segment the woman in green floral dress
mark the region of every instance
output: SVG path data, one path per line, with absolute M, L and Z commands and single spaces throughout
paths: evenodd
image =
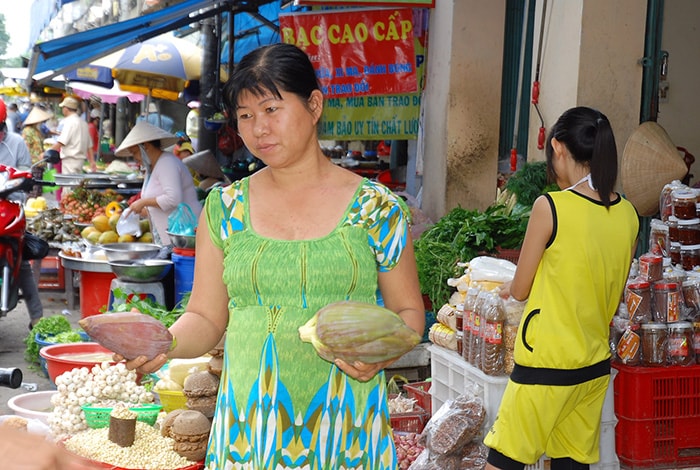
M 226 331 L 224 362 L 206 462 L 209 469 L 396 469 L 397 460 L 389 418 L 384 370 L 393 360 L 377 364 L 326 362 L 318 356 L 312 346 L 299 340 L 298 329 L 324 305 L 343 300 L 382 304 L 399 315 L 416 332 L 423 334 L 425 313 L 420 293 L 409 227 L 409 212 L 401 200 L 385 187 L 333 164 L 321 151 L 316 131 L 323 109 L 323 98 L 311 63 L 303 51 L 287 43 L 258 48 L 242 59 L 225 89 L 225 97 L 246 147 L 267 166 L 254 174 L 210 193 L 198 227 L 193 291 L 185 313 L 171 328 L 177 344 L 167 357 L 195 357 L 213 348 Z M 155 371 L 168 359 L 163 355 L 148 363 L 141 357 L 128 363 L 144 372 Z

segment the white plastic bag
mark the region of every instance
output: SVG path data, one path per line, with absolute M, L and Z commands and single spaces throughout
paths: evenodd
M 139 214 L 135 213 L 128 207 L 127 209 L 123 211 L 117 223 L 116 228 L 118 235 L 131 235 L 139 238 L 142 234 L 140 226 L 140 218 Z
M 468 264 L 469 277 L 473 281 L 505 282 L 512 281 L 516 269 L 516 265 L 510 261 L 486 256 L 480 256 L 472 259 Z

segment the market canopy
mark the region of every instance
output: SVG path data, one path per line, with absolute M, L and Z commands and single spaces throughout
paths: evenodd
M 34 80 L 42 82 L 86 64 L 96 59 L 128 46 L 176 29 L 228 10 L 237 4 L 256 3 L 238 0 L 185 0 L 167 8 L 135 18 L 111 24 L 44 42 L 35 44 L 29 64 L 25 85 L 28 89 Z M 36 75 L 44 73 L 41 79 L 36 79 Z M 269 3 L 264 0 L 257 3 Z

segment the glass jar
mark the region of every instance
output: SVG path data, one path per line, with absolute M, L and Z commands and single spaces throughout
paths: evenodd
M 682 321 L 668 324 L 668 337 L 667 342 L 668 354 L 667 358 L 670 365 L 687 365 L 695 363 L 695 352 L 693 342 L 694 333 L 692 322 Z
M 681 264 L 681 247 L 680 243 L 671 242 L 670 245 L 670 255 L 671 261 L 674 266 L 680 266 Z
M 669 228 L 669 238 L 670 242 L 680 243 L 679 237 L 678 226 L 678 220 L 676 217 L 670 216 L 666 223 Z
M 691 309 L 700 309 L 700 279 L 696 278 L 692 278 L 687 280 L 682 283 L 682 293 L 683 299 L 685 306 Z
M 672 205 L 673 209 L 672 212 L 674 216 L 680 220 L 696 218 L 696 207 L 697 197 L 694 191 L 685 189 L 679 189 L 672 192 Z
M 653 254 L 664 256 L 669 256 L 669 243 L 670 245 L 669 226 L 657 219 L 653 219 L 650 224 L 649 241 L 649 252 Z
M 692 271 L 695 266 L 700 266 L 700 245 L 681 245 L 680 250 L 681 265 L 684 270 L 688 271 Z
M 644 253 L 639 258 L 639 274 L 641 278 L 649 282 L 653 282 L 661 280 L 663 277 L 663 256 L 649 253 Z
M 651 300 L 651 292 L 650 283 L 646 281 L 639 281 L 628 284 L 626 291 L 625 302 L 630 320 L 634 323 L 646 323 L 652 321 Z
M 641 336 L 642 348 L 641 359 L 642 365 L 651 367 L 658 366 L 665 366 L 667 361 L 667 341 L 668 331 L 665 323 L 647 323 L 642 325 L 641 330 Z
M 678 321 L 680 309 L 680 297 L 681 293 L 678 283 L 662 281 L 658 282 L 653 285 L 654 308 L 654 321 L 664 323 Z
M 678 241 L 683 245 L 695 245 L 700 244 L 700 218 L 693 218 L 695 219 L 679 220 L 678 223 Z

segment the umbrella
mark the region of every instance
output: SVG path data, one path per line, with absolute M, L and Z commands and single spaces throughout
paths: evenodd
M 120 88 L 118 81 L 115 81 L 112 87 L 108 88 L 93 84 L 84 82 L 71 82 L 67 85 L 72 89 L 74 93 L 84 99 L 88 99 L 92 96 L 98 96 L 103 102 L 113 104 L 117 102 L 118 98 L 125 97 L 131 102 L 139 102 L 146 98 L 142 94 L 125 91 Z
M 113 77 L 118 80 L 121 90 L 146 95 L 150 98 L 162 98 L 176 101 L 189 80 L 199 79 L 201 74 L 201 65 L 202 49 L 186 40 L 168 36 L 158 36 L 133 45 L 97 60 L 93 64 L 111 68 Z

